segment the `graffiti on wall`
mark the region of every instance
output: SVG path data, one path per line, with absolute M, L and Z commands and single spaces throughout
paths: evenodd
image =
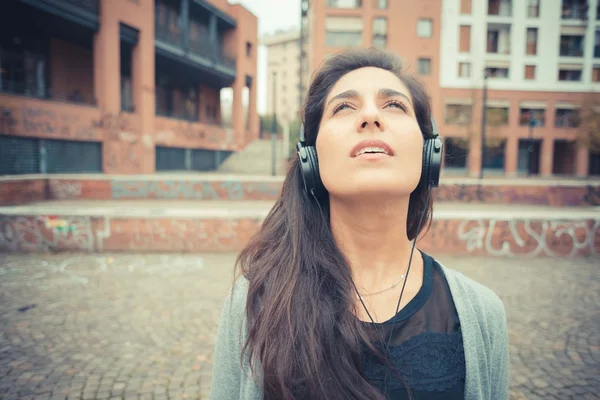
M 520 204 L 566 206 L 595 206 L 600 205 L 600 185 L 576 186 L 554 186 L 546 185 L 542 186 L 526 185 L 491 185 L 469 184 L 442 184 L 435 193 L 436 201 L 496 204 Z
M 101 218 L 102 222 L 93 225 L 92 217 L 86 216 L 70 216 L 66 217 L 46 216 L 0 216 L 0 250 L 16 252 L 31 252 L 55 250 L 103 251 L 104 240 L 110 237 L 110 222 L 107 217 Z
M 599 255 L 600 251 L 600 219 L 589 221 L 585 220 L 575 221 L 545 220 L 502 220 L 492 219 L 486 220 L 480 219 L 468 220 L 460 221 L 456 235 L 466 248 L 467 252 L 482 252 L 488 255 L 497 256 L 511 256 L 518 255 L 532 257 L 540 255 L 553 256 L 573 256 L 583 254 Z
M 258 220 L 210 220 L 188 219 L 184 220 L 178 219 L 136 219 L 134 220 L 113 220 L 112 228 L 115 235 L 126 233 L 129 238 L 126 243 L 129 250 L 179 251 L 186 252 L 199 251 L 238 251 L 258 228 Z
M 2 109 L 1 124 L 2 128 L 9 133 L 35 136 L 42 137 L 53 137 L 65 139 L 75 138 L 86 140 L 97 140 L 97 136 L 90 120 L 83 115 L 78 114 L 75 110 L 63 109 L 57 111 L 40 103 L 39 107 L 33 101 L 31 105 L 12 104 L 0 104 L 0 109 Z M 91 109 L 92 114 L 95 111 Z
M 77 198 L 81 197 L 82 193 L 82 186 L 81 182 L 77 181 L 70 181 L 51 179 L 50 181 L 49 179 L 50 198 L 55 199 L 61 200 Z
M 233 180 L 225 181 L 216 181 L 164 180 L 143 181 L 139 180 L 111 180 L 111 190 L 113 199 L 144 199 L 153 198 L 157 199 L 214 200 L 238 200 L 261 199 L 274 199 L 279 193 L 281 184 L 277 182 L 242 182 Z

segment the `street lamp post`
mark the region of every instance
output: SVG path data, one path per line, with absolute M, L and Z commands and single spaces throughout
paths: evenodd
M 276 71 L 273 71 L 273 88 L 272 86 L 273 94 L 273 113 L 271 134 L 272 148 L 272 175 L 275 176 L 276 174 L 276 152 L 277 130 L 277 125 L 276 102 Z
M 484 71 L 483 96 L 482 107 L 482 112 L 481 135 L 481 159 L 480 174 L 479 178 L 482 179 L 484 175 L 485 146 L 485 135 L 487 120 L 487 85 L 488 73 L 487 68 Z

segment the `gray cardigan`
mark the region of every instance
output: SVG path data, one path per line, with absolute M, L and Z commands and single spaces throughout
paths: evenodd
M 461 326 L 466 364 L 465 400 L 505 400 L 509 398 L 509 352 L 506 316 L 503 303 L 491 290 L 460 273 L 442 266 L 442 270 L 448 282 L 451 294 L 457 310 Z M 247 330 L 245 318 L 245 309 L 248 281 L 241 277 L 236 284 L 232 296 L 227 295 L 216 338 L 210 400 L 263 400 L 262 391 L 253 378 L 247 363 L 240 365 L 240 353 Z M 239 324 L 243 324 L 243 335 Z

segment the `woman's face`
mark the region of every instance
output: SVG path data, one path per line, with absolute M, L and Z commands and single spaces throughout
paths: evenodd
M 409 195 L 416 187 L 420 179 L 422 166 L 423 139 L 421 130 L 417 122 L 412 99 L 408 89 L 392 72 L 374 67 L 365 67 L 346 74 L 332 87 L 325 100 L 324 110 L 316 142 L 320 173 L 323 183 L 332 197 L 347 197 L 365 194 L 378 195 Z

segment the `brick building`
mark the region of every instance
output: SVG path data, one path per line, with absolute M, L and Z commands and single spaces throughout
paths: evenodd
M 444 172 L 476 176 L 480 174 L 483 159 L 485 175 L 574 175 L 579 176 L 600 175 L 600 152 L 577 144 L 583 129 L 581 122 L 594 110 L 600 113 L 600 2 L 596 0 L 418 0 L 302 0 L 302 55 L 307 62 L 298 78 L 305 94 L 309 75 L 328 56 L 344 48 L 373 46 L 390 50 L 400 55 L 408 70 L 419 75 L 427 86 L 432 97 L 434 115 L 445 140 L 446 157 Z M 484 86 L 487 87 L 486 128 L 482 129 Z M 485 134 L 482 153 L 482 130 Z
M 259 122 L 256 108 L 257 18 L 240 5 L 229 5 L 226 0 L 5 0 L 0 6 L 0 175 L 42 173 L 93 172 L 116 173 L 150 173 L 163 170 L 208 170 L 216 168 L 229 154 L 242 148 L 258 136 Z M 224 96 L 230 109 L 223 110 Z

